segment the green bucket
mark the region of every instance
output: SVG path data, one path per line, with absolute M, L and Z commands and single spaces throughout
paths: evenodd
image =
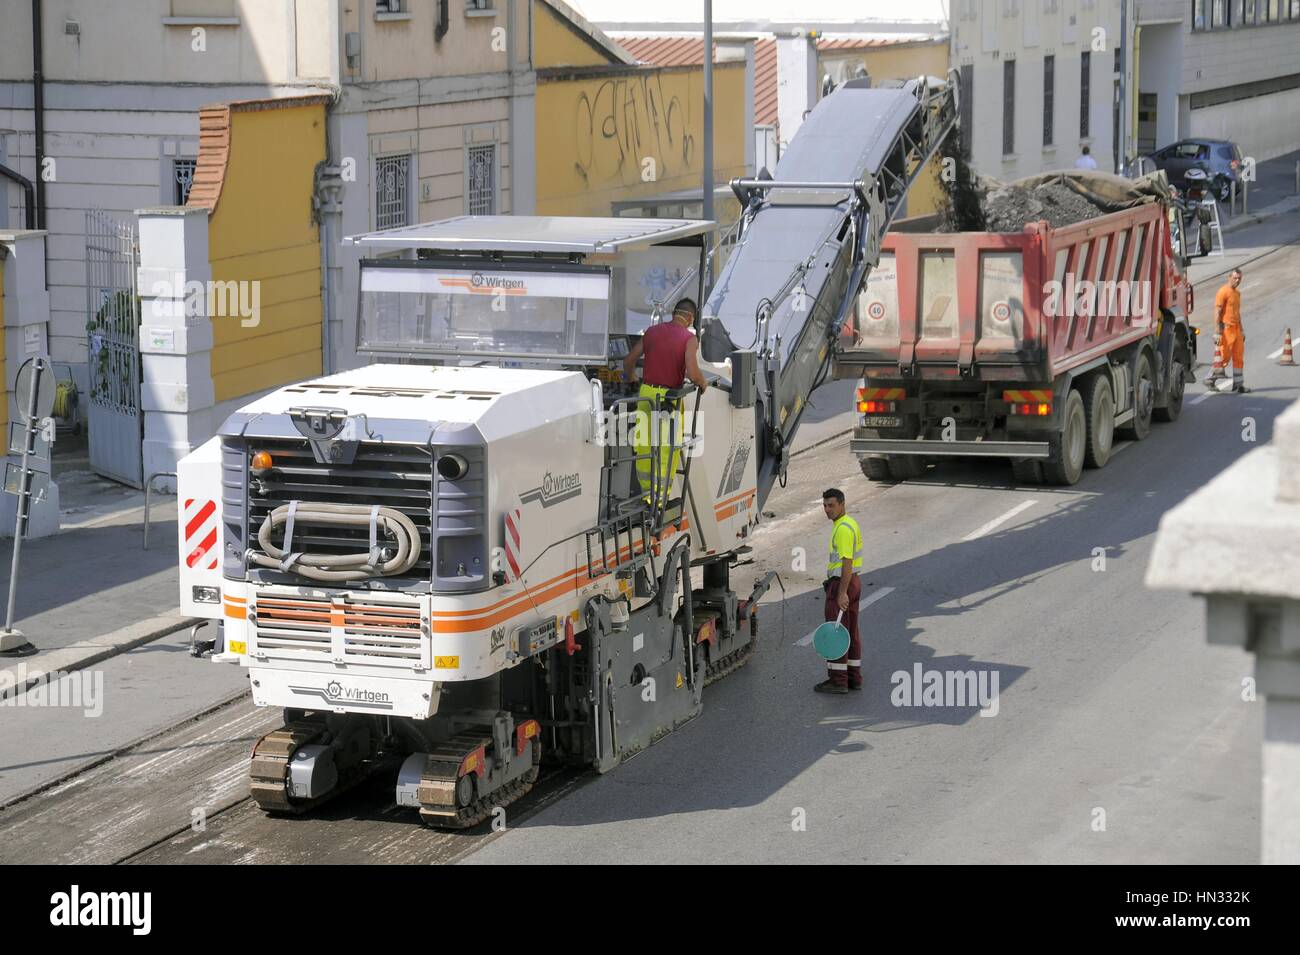
M 839 621 L 839 616 L 836 621 L 828 621 L 822 624 L 815 630 L 813 641 L 815 649 L 824 659 L 831 661 L 839 659 L 847 653 L 850 643 L 850 636 L 848 631 Z

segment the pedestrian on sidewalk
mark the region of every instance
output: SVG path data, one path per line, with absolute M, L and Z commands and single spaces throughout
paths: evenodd
M 1238 267 L 1230 273 L 1227 283 L 1218 290 L 1215 299 L 1216 336 L 1219 340 L 1220 364 L 1205 381 L 1207 385 L 1216 386 L 1218 380 L 1224 378 L 1227 365 L 1231 362 L 1233 369 L 1233 393 L 1246 393 L 1250 390 L 1244 385 L 1244 335 L 1241 321 L 1239 288 L 1242 278 L 1242 272 Z
M 1090 147 L 1086 145 L 1082 147 L 1081 154 L 1075 162 L 1075 168 L 1082 169 L 1095 170 L 1099 167 L 1096 161 L 1090 154 Z
M 846 654 L 837 660 L 828 663 L 828 679 L 814 687 L 817 692 L 841 694 L 862 688 L 861 663 L 861 649 L 858 625 L 858 615 L 861 586 L 859 574 L 862 564 L 862 536 L 857 522 L 846 514 L 845 496 L 839 488 L 831 488 L 823 492 L 823 508 L 827 518 L 833 522 L 829 550 L 825 591 L 824 616 L 826 621 L 839 620 L 849 633 L 850 642 Z

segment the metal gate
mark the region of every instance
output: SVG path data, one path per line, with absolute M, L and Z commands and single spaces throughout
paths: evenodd
M 135 487 L 143 486 L 142 437 L 142 416 L 140 408 L 141 365 L 139 347 L 139 301 L 135 284 L 140 255 L 134 225 L 118 221 L 101 210 L 93 209 L 86 212 L 87 313 L 89 400 L 89 451 L 91 468 L 98 474 Z

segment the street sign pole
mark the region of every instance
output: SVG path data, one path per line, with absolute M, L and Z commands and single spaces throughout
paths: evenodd
M 32 478 L 31 461 L 35 440 L 42 416 L 38 407 L 41 380 L 49 364 L 38 356 L 29 363 L 31 368 L 26 405 L 26 418 L 19 476 L 16 493 L 17 497 L 13 548 L 5 628 L 0 633 L 0 653 L 8 655 L 24 655 L 36 649 L 21 632 L 13 628 L 22 542 L 27 529 L 30 505 Z

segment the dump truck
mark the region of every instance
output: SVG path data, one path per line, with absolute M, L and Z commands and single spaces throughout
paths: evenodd
M 864 284 L 854 314 L 844 327 L 835 363 L 837 378 L 859 378 L 852 447 L 867 478 L 880 481 L 917 478 L 934 459 L 950 457 L 1008 457 L 1017 481 L 1073 485 L 1086 467 L 1104 467 L 1118 437 L 1143 440 L 1155 421 L 1172 422 L 1181 415 L 1185 383 L 1193 381 L 1198 339 L 1189 322 L 1194 298 L 1184 270 L 1190 259 L 1179 201 L 1160 173 L 1138 181 L 1084 171 L 1027 178 L 1014 184 L 1026 188 L 1050 180 L 1087 196 L 1100 210 L 1096 217 L 1054 228 L 1045 221 L 1027 222 L 1021 231 L 924 234 L 893 231 L 883 241 L 880 261 Z
M 923 78 L 883 89 L 852 81 L 819 102 L 794 138 L 774 175 L 731 183 L 744 205 L 731 253 L 711 291 L 702 278 L 716 224 L 707 221 L 525 216 L 467 216 L 347 237 L 360 251 L 358 349 L 375 363 L 276 389 L 232 413 L 213 438 L 179 462 L 181 607 L 214 623 L 194 649 L 213 661 L 248 668 L 254 705 L 283 709 L 285 723 L 255 743 L 249 768 L 251 798 L 269 814 L 305 813 L 375 772 L 391 772 L 395 801 L 439 829 L 474 826 L 533 787 L 543 763 L 608 772 L 701 712 L 704 686 L 743 665 L 756 649 L 759 602 L 774 574 L 741 586 L 732 579 L 774 485 L 785 478 L 790 446 L 812 390 L 829 376 L 834 345 L 912 182 L 957 120 L 956 86 L 950 80 Z M 650 406 L 617 377 L 636 339 L 684 293 L 703 301 L 704 371 L 719 387 L 673 391 Z M 648 447 L 630 436 L 649 418 Z

